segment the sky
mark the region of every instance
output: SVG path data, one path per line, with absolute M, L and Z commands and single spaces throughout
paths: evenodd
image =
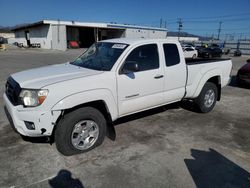
M 170 31 L 177 31 L 178 29 L 177 19 L 181 19 L 183 24 L 182 31 L 194 34 L 218 37 L 219 22 L 221 22 L 221 37 L 228 38 L 250 38 L 250 0 L 164 0 L 106 0 L 66 0 L 68 1 L 60 0 L 0 0 L 0 26 L 12 26 L 23 23 L 30 23 L 42 20 L 47 19 L 89 22 L 111 22 L 151 26 L 160 27 L 160 21 L 162 18 L 162 27 L 164 27 L 166 21 L 166 28 Z

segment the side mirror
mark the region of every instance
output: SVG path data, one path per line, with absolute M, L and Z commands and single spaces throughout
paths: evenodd
M 124 74 L 128 74 L 132 72 L 136 72 L 139 71 L 139 66 L 137 62 L 133 61 L 126 61 L 122 69 L 122 73 Z
M 247 63 L 250 63 L 250 59 L 249 60 L 248 58 Z

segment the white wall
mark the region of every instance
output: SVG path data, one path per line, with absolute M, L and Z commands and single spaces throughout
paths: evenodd
M 51 25 L 52 31 L 52 49 L 61 50 L 66 51 L 64 50 L 68 50 L 67 49 L 66 27 L 65 25 Z
M 21 43 L 25 46 L 27 46 L 27 42 L 25 36 L 25 30 L 17 30 L 19 31 L 15 31 L 15 38 L 12 40 L 8 40 L 9 45 L 10 44 L 13 44 L 15 42 Z
M 29 31 L 30 36 L 30 40 L 31 44 L 34 43 L 39 43 L 43 49 L 51 49 L 51 39 L 52 41 L 51 29 L 50 25 L 43 25 L 39 26 L 15 31 L 15 38 L 9 40 L 9 43 L 15 43 L 13 42 L 23 43 L 24 46 L 27 46 L 27 42 L 25 36 L 25 31 Z
M 181 41 L 190 41 L 190 42 L 194 41 L 198 41 L 200 39 L 197 37 L 180 37 L 179 41 L 180 40 Z M 178 39 L 178 37 L 174 36 L 167 36 L 168 39 L 174 40 L 178 40 Z
M 125 37 L 130 38 L 166 38 L 167 32 L 165 31 L 159 31 L 143 29 L 133 29 L 129 28 L 127 29 L 126 29 L 125 33 Z
M 15 34 L 14 36 L 14 33 L 0 33 L 0 37 L 3 37 L 8 39 L 9 38 L 14 38 Z
M 34 43 L 40 43 L 41 47 L 42 48 L 47 49 L 51 49 L 51 38 L 50 29 L 50 25 L 42 25 L 42 26 L 31 28 L 33 29 L 29 29 L 30 34 L 30 38 L 31 44 Z

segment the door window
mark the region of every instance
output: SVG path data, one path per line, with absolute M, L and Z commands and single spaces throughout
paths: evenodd
M 176 45 L 177 44 L 163 44 L 164 52 L 165 56 L 165 60 L 166 66 L 172 66 L 180 63 L 180 60 L 179 51 Z
M 150 44 L 146 45 L 140 46 L 134 49 L 128 56 L 125 61 L 126 62 L 134 62 L 138 63 L 139 67 L 139 71 L 143 71 L 155 69 L 159 68 L 159 58 L 157 44 Z

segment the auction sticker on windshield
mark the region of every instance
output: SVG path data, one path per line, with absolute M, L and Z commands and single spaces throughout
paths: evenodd
M 111 47 L 114 48 L 119 49 L 123 49 L 128 45 L 124 44 L 115 44 Z

